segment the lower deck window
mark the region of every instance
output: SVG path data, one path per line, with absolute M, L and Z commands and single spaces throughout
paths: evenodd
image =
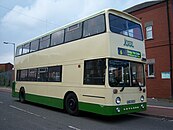
M 106 59 L 97 59 L 93 60 L 88 60 L 84 62 L 84 84 L 97 85 L 104 85 L 105 83 L 105 75 L 106 63 Z
M 56 81 L 57 82 L 61 82 L 62 66 L 55 66 L 53 67 L 49 67 L 48 77 L 48 81 L 52 82 Z
M 40 82 L 61 82 L 62 76 L 62 66 L 52 66 L 50 67 L 46 67 L 34 68 L 21 70 L 17 70 L 17 76 L 16 74 L 17 78 L 16 76 L 17 81 L 33 81 L 37 82 L 35 81 Z

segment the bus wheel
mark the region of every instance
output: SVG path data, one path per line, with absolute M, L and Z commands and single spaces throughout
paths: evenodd
M 19 101 L 23 103 L 25 102 L 25 90 L 23 86 L 20 90 L 19 95 Z
M 77 116 L 79 114 L 78 105 L 78 100 L 75 94 L 73 93 L 69 93 L 65 99 L 65 109 L 67 112 L 68 113 L 71 115 Z

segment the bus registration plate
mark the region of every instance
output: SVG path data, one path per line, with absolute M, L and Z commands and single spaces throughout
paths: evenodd
M 127 100 L 127 104 L 133 104 L 137 101 L 134 100 Z

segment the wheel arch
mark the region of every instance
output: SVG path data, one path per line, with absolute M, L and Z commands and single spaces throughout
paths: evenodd
M 26 92 L 25 87 L 23 86 L 21 86 L 19 90 L 19 101 L 23 103 L 24 103 L 26 99 L 26 94 L 25 96 Z
M 19 90 L 19 93 L 23 91 L 25 94 L 26 90 L 25 92 L 25 87 L 23 86 L 21 86 Z
M 78 97 L 76 93 L 73 91 L 67 91 L 64 96 L 63 107 L 64 110 L 65 108 L 65 101 L 68 95 L 72 93 L 73 94 L 76 96 L 78 102 Z

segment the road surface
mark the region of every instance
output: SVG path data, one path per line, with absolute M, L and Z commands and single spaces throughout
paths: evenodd
M 11 93 L 7 91 L 0 91 L 0 130 L 172 130 L 173 126 L 173 120 L 169 119 L 146 116 L 136 114 L 132 114 L 120 116 L 110 117 L 105 117 L 89 113 L 82 112 L 79 117 L 71 116 L 69 115 L 62 110 L 57 109 L 27 102 L 27 103 L 23 104 L 21 103 L 16 99 L 11 97 Z

